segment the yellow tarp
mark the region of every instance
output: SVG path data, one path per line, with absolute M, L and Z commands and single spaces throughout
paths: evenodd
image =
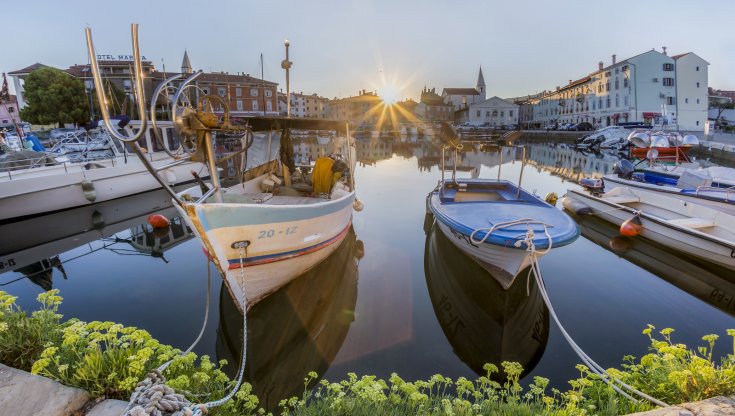
M 333 159 L 329 157 L 321 157 L 316 160 L 312 175 L 312 179 L 313 191 L 315 194 L 330 193 L 333 183 L 332 167 L 334 163 Z

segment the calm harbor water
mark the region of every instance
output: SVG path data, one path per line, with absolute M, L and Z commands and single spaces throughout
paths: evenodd
M 387 377 L 394 371 L 406 379 L 427 378 L 436 373 L 475 378 L 485 362 L 518 361 L 527 369 L 526 376 L 540 375 L 551 378 L 554 386 L 567 389 L 566 381 L 577 376 L 578 359 L 562 337 L 533 283 L 527 295 L 525 274 L 506 292 L 484 271 L 447 241 L 425 216 L 425 197 L 438 181 L 439 146 L 429 140 L 358 140 L 357 191 L 366 208 L 354 216 L 352 232 L 337 252 L 319 266 L 255 307 L 248 316 L 248 379 L 268 407 L 303 390 L 302 378 L 311 370 L 330 380 L 342 379 L 349 372 Z M 200 245 L 181 219 L 175 219 L 168 235 L 155 235 L 144 226 L 147 215 L 158 211 L 172 219 L 176 214 L 163 192 L 153 192 L 120 200 L 0 226 L 0 256 L 3 261 L 0 289 L 19 296 L 18 303 L 28 310 L 36 307 L 35 296 L 45 289 L 58 288 L 64 298 L 61 313 L 84 320 L 109 320 L 146 329 L 161 341 L 185 349 L 195 338 L 203 321 L 209 267 Z M 572 245 L 555 249 L 540 261 L 551 301 L 566 328 L 588 355 L 606 367 L 618 365 L 626 354 L 642 356 L 650 343 L 640 331 L 648 324 L 675 328 L 674 338 L 691 346 L 700 344 L 701 336 L 712 332 L 723 336 L 715 352 L 720 356 L 729 352 L 732 344 L 723 338 L 727 328 L 735 328 L 735 275 L 642 240 L 620 238 L 615 227 L 593 219 L 582 220 L 582 236 Z M 522 187 L 541 195 L 553 191 L 562 196 L 580 177 L 611 172 L 615 156 L 585 155 L 563 145 L 528 144 Z M 196 352 L 229 361 L 233 372 L 240 354 L 242 320 L 218 274 L 211 268 L 210 321 Z M 459 156 L 460 176 L 496 177 L 501 155 L 469 148 Z M 515 149 L 502 151 L 501 176 L 516 181 L 522 164 L 513 158 Z M 297 157 L 314 157 L 325 149 L 316 141 L 301 140 L 296 145 Z

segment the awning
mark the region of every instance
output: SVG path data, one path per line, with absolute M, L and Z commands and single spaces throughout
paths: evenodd
M 642 114 L 644 118 L 652 118 L 660 116 L 660 113 L 652 112 L 643 112 Z

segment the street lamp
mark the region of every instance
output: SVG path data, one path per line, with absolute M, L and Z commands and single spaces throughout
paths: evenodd
M 286 79 L 287 101 L 287 117 L 290 117 L 290 109 L 291 105 L 290 100 L 290 90 L 289 71 L 292 66 L 292 62 L 289 59 L 289 49 L 290 43 L 288 39 L 285 39 L 284 45 L 285 43 L 286 58 L 281 62 L 281 66 L 286 72 Z

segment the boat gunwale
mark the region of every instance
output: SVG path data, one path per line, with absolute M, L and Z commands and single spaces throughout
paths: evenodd
M 613 177 L 610 175 L 605 175 L 602 179 L 604 184 L 605 181 L 610 181 L 625 186 L 630 186 L 655 192 L 662 192 L 674 195 L 684 196 L 716 202 L 723 203 L 735 206 L 735 193 L 732 199 L 724 199 L 727 197 L 717 197 L 701 193 L 696 195 L 696 190 L 679 188 L 675 188 L 679 190 L 668 189 L 672 185 L 659 185 L 646 182 L 640 182 Z M 717 192 L 721 188 L 723 192 L 729 188 L 721 187 L 716 187 L 717 189 L 708 189 L 703 192 Z M 639 185 L 648 185 L 651 187 L 644 187 Z
M 645 213 L 645 211 L 640 211 L 630 207 L 605 200 L 601 198 L 590 195 L 578 190 L 569 189 L 568 192 L 570 192 L 591 200 L 601 202 L 606 205 L 617 208 L 620 211 L 624 211 L 633 214 L 640 213 L 642 217 L 665 227 L 669 227 L 683 233 L 702 238 L 711 242 L 722 245 L 735 251 L 735 243 L 730 242 L 714 235 L 708 234 L 686 227 L 681 226 L 655 217 Z M 705 208 L 710 208 L 705 206 L 701 206 Z

